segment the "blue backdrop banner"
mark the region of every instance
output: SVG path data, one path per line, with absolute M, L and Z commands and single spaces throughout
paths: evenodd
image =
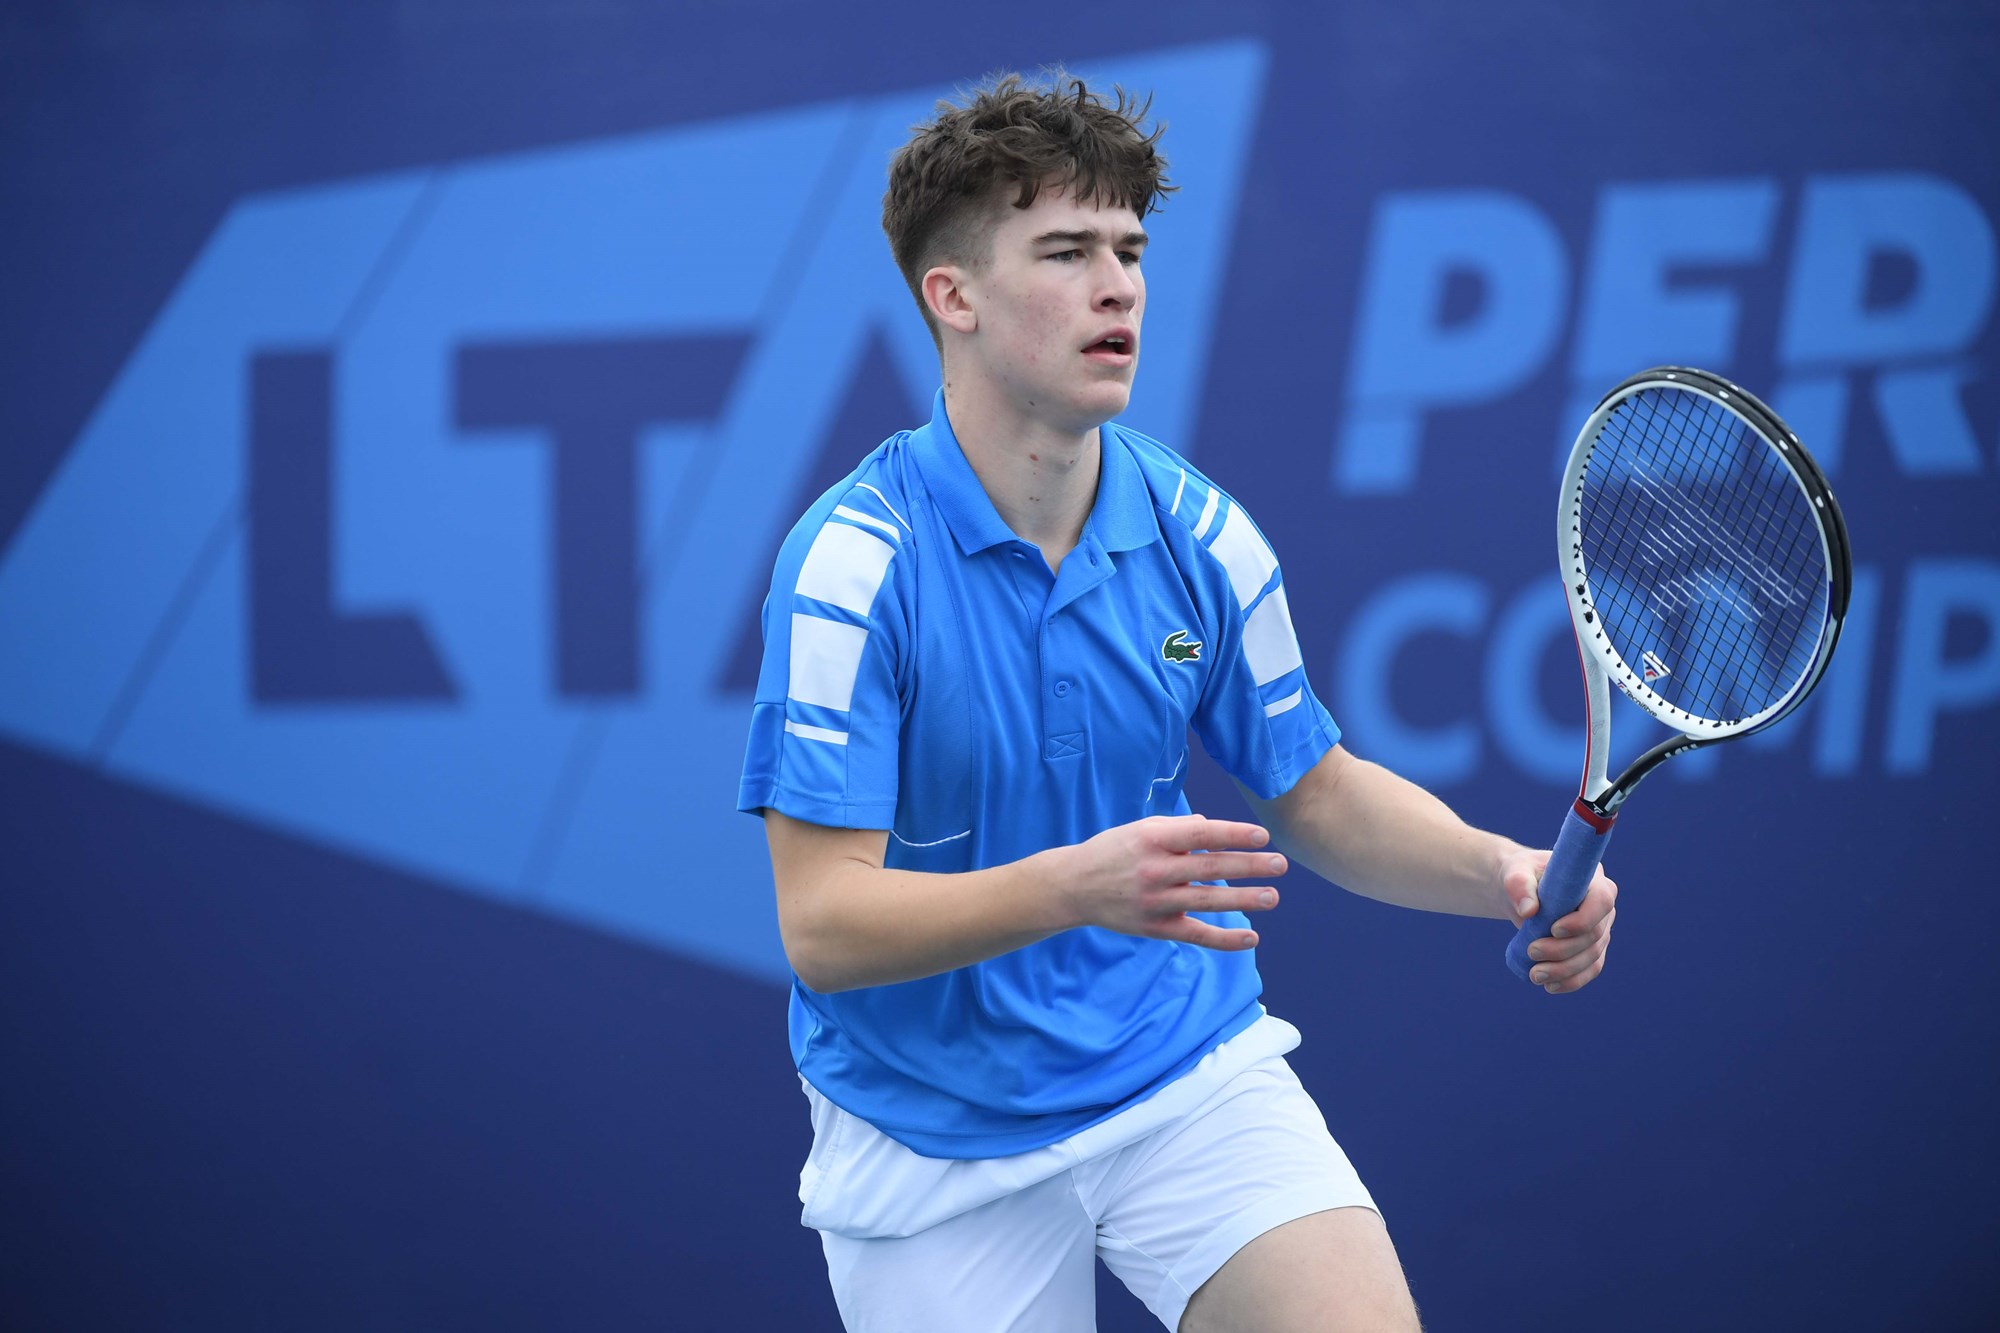
M 1306 1032 L 1294 1062 L 1381 1203 L 1433 1328 L 1975 1328 L 1996 1311 L 1990 1123 L 2000 1108 L 2000 915 L 1978 817 L 1995 792 L 2000 726 L 2000 240 L 2000 16 L 1980 4 L 1481 8 L 1468 0 L 1063 13 L 805 6 L 215 4 L 165 11 L 96 1 L 0 17 L 0 231 L 12 260 L 0 335 L 0 1043 L 13 1076 L 0 1100 L 0 1315 L 10 1327 L 838 1327 L 793 1190 L 810 1132 L 784 1047 L 785 982 L 761 827 L 733 812 L 772 556 L 796 515 L 888 433 L 926 419 L 938 362 L 878 228 L 887 157 L 938 101 L 992 70 L 1048 64 L 1152 94 L 1178 193 L 1149 224 L 1147 345 L 1128 422 L 1192 456 L 1255 515 L 1279 554 L 1308 672 L 1353 749 L 1437 790 L 1469 819 L 1539 845 L 1553 840 L 1580 773 L 1583 709 L 1552 541 L 1555 479 L 1591 404 L 1624 375 L 1663 362 L 1718 370 L 1770 401 L 1819 458 L 1849 518 L 1857 576 L 1842 648 L 1809 706 L 1757 739 L 1677 758 L 1631 807 L 1608 868 L 1621 885 L 1618 939 L 1602 981 L 1558 1000 L 1512 980 L 1498 925 L 1396 912 L 1295 875 L 1260 949 L 1269 1006 Z M 1206 764 L 1187 783 L 1195 809 L 1234 817 L 1241 800 Z M 1659 734 L 1621 703 L 1613 767 Z M 1103 1327 L 1148 1327 L 1137 1303 L 1106 1285 Z

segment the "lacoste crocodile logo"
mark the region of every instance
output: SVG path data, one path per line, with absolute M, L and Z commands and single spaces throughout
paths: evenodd
M 1185 642 L 1187 631 L 1183 630 L 1170 635 L 1162 644 L 1163 659 L 1172 662 L 1185 662 L 1199 659 L 1202 642 Z

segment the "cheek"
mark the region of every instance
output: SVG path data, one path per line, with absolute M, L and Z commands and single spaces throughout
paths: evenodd
M 1044 338 L 1059 331 L 1064 323 L 1066 304 L 1051 296 L 1041 296 L 1030 305 L 1029 320 L 1035 334 Z
M 1065 333 L 1061 303 L 1049 297 L 1026 300 L 1020 308 L 1021 317 L 1016 326 L 1015 348 L 1017 358 L 1024 366 L 1039 367 L 1056 361 L 1057 344 Z

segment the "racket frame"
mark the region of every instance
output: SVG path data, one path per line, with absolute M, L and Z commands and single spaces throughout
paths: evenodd
M 1851 558 L 1844 518 L 1821 470 L 1784 421 L 1753 394 L 1710 372 L 1682 366 L 1660 366 L 1638 373 L 1613 388 L 1599 401 L 1572 448 L 1560 487 L 1557 520 L 1558 555 L 1584 682 L 1587 712 L 1585 763 L 1576 812 L 1604 833 L 1635 786 L 1665 759 L 1708 744 L 1765 729 L 1785 717 L 1809 696 L 1827 666 L 1845 620 L 1851 589 Z M 1651 387 L 1694 392 L 1727 409 L 1768 446 L 1784 464 L 1815 515 L 1829 574 L 1828 626 L 1809 665 L 1785 696 L 1751 717 L 1729 722 L 1700 718 L 1672 704 L 1651 689 L 1614 648 L 1600 623 L 1583 555 L 1582 500 L 1584 482 L 1604 424 L 1623 401 Z M 1610 702 L 1609 687 L 1614 685 L 1644 711 L 1678 732 L 1640 755 L 1614 781 L 1608 778 Z

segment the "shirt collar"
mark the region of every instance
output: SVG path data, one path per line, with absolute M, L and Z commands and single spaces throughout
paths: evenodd
M 958 443 L 948 418 L 942 388 L 935 395 L 931 422 L 911 434 L 924 484 L 963 551 L 973 554 L 1002 543 L 1020 540 L 1001 518 Z M 1108 551 L 1134 550 L 1158 538 L 1159 531 L 1148 486 L 1119 429 L 1108 423 L 1100 429 L 1100 472 L 1097 493 L 1084 529 L 1086 538 L 1094 534 L 1099 544 Z

